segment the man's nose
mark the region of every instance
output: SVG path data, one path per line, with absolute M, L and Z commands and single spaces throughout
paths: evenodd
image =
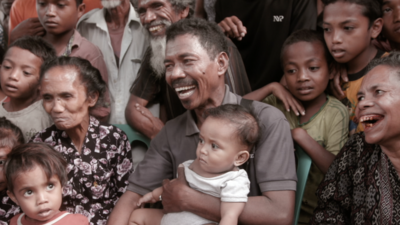
M 52 4 L 48 4 L 46 12 L 46 16 L 55 16 L 56 8 L 56 6 Z
M 155 19 L 156 21 L 156 16 L 154 12 L 153 11 L 149 9 L 150 10 L 147 10 L 144 16 L 144 24 L 148 24 L 154 21 Z

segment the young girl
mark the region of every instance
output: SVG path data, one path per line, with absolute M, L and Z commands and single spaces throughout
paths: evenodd
M 190 187 L 197 190 L 221 199 L 221 220 L 219 224 L 237 224 L 239 215 L 240 215 L 247 201 L 247 197 L 250 183 L 245 170 L 237 168 L 248 160 L 250 151 L 259 138 L 259 127 L 256 120 L 248 110 L 239 105 L 229 105 L 224 105 L 208 110 L 207 117 L 201 128 L 198 146 L 196 152 L 197 159 L 187 161 L 179 166 L 184 167 L 185 175 Z M 170 213 L 164 215 L 162 210 L 150 209 L 138 209 L 133 212 L 130 218 L 130 224 L 186 224 L 190 225 L 203 224 L 217 224 L 217 222 L 208 220 L 189 212 Z M 139 206 L 144 203 L 160 201 L 163 189 L 160 187 L 143 196 L 138 203 Z
M 14 202 L 19 205 L 24 213 L 18 214 L 11 219 L 10 225 L 29 225 L 44 224 L 49 225 L 54 224 L 61 225 L 65 224 L 84 225 L 89 225 L 88 218 L 80 214 L 71 214 L 59 211 L 62 201 L 62 186 L 67 182 L 66 167 L 66 162 L 61 154 L 53 149 L 49 146 L 43 143 L 29 143 L 18 146 L 9 154 L 4 166 L 4 172 L 6 176 L 8 190 L 7 193 Z

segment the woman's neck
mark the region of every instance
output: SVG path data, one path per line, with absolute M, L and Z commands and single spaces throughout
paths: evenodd
M 52 34 L 47 32 L 43 39 L 47 41 L 55 48 L 58 57 L 59 56 L 60 56 L 65 52 L 67 44 L 68 44 L 75 31 L 74 29 L 71 30 L 61 34 Z
M 90 123 L 89 120 L 90 116 L 88 114 L 77 127 L 76 125 L 75 127 L 68 130 L 66 130 L 67 135 L 68 135 L 72 142 L 75 146 L 78 152 L 81 154 L 83 144 L 88 130 L 89 124 Z

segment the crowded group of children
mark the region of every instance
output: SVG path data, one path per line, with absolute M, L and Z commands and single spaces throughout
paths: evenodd
M 281 83 L 272 83 L 245 96 L 249 99 L 265 102 L 278 108 L 284 113 L 291 127 L 293 140 L 310 156 L 313 162 L 308 178 L 301 209 L 299 224 L 308 223 L 319 201 L 315 192 L 332 162 L 351 134 L 362 131 L 363 127 L 355 116 L 355 110 L 357 103 L 357 93 L 367 69 L 369 63 L 373 58 L 385 57 L 386 51 L 400 49 L 400 36 L 398 22 L 400 1 L 364 0 L 322 0 L 325 6 L 319 22 L 322 31 L 302 30 L 292 33 L 284 43 L 280 57 L 284 73 Z M 38 0 L 38 16 L 47 34 L 43 37 L 23 37 L 10 44 L 3 57 L 0 70 L 0 117 L 0 197 L 0 221 L 12 224 L 89 224 L 86 218 L 80 215 L 73 215 L 60 211 L 62 199 L 62 186 L 66 183 L 65 162 L 61 155 L 45 144 L 26 144 L 34 134 L 52 125 L 51 117 L 44 111 L 39 95 L 40 87 L 41 66 L 58 56 L 78 56 L 86 59 L 102 72 L 103 79 L 107 82 L 107 77 L 104 60 L 96 47 L 79 35 L 75 28 L 78 19 L 85 12 L 81 0 L 64 0 L 61 6 L 57 5 L 51 15 L 40 10 L 55 2 L 50 0 Z M 249 152 L 257 140 L 259 128 L 250 111 L 240 106 L 225 105 L 209 111 L 200 133 L 200 140 L 197 150 L 197 158 L 184 164 L 186 177 L 189 181 L 191 187 L 202 192 L 221 198 L 221 224 L 235 224 L 247 200 L 249 181 L 244 171 L 238 168 L 247 161 L 250 156 Z M 159 224 L 161 220 L 168 221 L 175 221 L 179 219 L 201 221 L 205 224 L 213 223 L 190 213 L 181 213 L 176 215 L 164 214 L 160 211 L 135 210 L 131 217 L 131 224 Z M 140 203 L 157 202 L 162 192 L 162 187 L 144 196 Z M 202 164 L 201 151 L 208 151 L 215 165 L 211 166 Z M 102 118 L 106 109 L 100 108 L 91 113 Z M 223 189 L 219 188 L 227 176 L 231 180 Z M 338 81 L 341 76 L 339 85 L 343 93 L 335 88 L 334 80 Z M 215 147 L 223 150 L 223 154 L 213 152 Z M 78 48 L 71 47 L 78 44 Z

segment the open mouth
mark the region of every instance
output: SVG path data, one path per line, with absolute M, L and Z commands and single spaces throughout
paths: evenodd
M 186 86 L 175 88 L 176 93 L 177 93 L 179 98 L 181 99 L 186 98 L 190 96 L 194 93 L 196 86 L 194 85 L 189 85 L 191 86 Z
M 303 86 L 305 87 L 301 87 L 297 89 L 299 93 L 304 95 L 305 94 L 309 94 L 313 89 L 313 87 L 307 86 Z
M 379 115 L 364 115 L 366 116 L 362 116 L 359 121 L 361 122 L 364 127 L 364 129 L 368 129 L 373 127 L 377 125 L 383 118 L 383 116 Z
M 11 92 L 17 91 L 19 89 L 17 87 L 12 85 L 6 84 L 5 87 L 7 88 L 4 88 Z
M 340 49 L 333 49 L 331 52 L 333 57 L 337 58 L 341 58 L 340 57 L 344 56 L 345 52 L 344 50 Z
M 47 210 L 43 210 L 38 213 L 40 215 L 38 216 L 45 217 L 46 217 L 50 214 L 51 210 L 49 209 L 45 209 Z
M 164 25 L 159 25 L 151 27 L 150 26 L 149 31 L 152 33 L 157 33 L 161 31 L 163 29 Z

